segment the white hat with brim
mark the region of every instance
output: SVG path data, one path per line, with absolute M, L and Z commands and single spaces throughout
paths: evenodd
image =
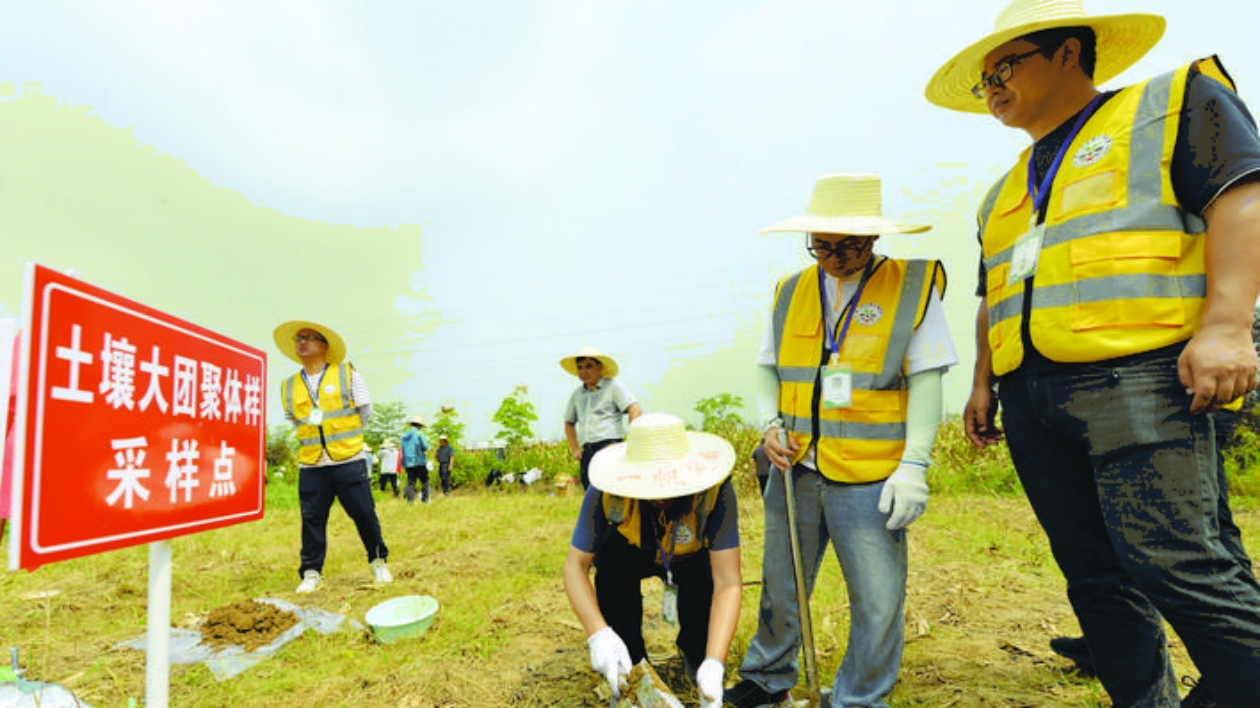
M 1015 0 L 1003 10 L 995 23 L 993 32 L 960 52 L 942 66 L 929 81 L 925 90 L 926 99 L 936 105 L 956 111 L 988 114 L 987 101 L 975 98 L 970 89 L 980 81 L 986 56 L 995 49 L 1010 41 L 1041 30 L 1085 26 L 1092 27 L 1096 34 L 1096 59 L 1093 81 L 1098 86 L 1113 78 L 1135 63 L 1159 42 L 1167 23 L 1162 16 L 1145 13 L 1090 16 L 1086 14 L 1080 0 Z
M 273 331 L 273 338 L 280 351 L 288 357 L 299 364 L 304 363 L 296 352 L 296 344 L 293 340 L 297 333 L 304 329 L 309 329 L 319 332 L 327 342 L 326 361 L 331 364 L 337 364 L 346 358 L 346 347 L 344 341 L 337 333 L 327 326 L 310 321 L 300 320 L 293 320 L 280 325 Z
M 578 376 L 577 359 L 582 358 L 593 358 L 601 362 L 603 366 L 603 377 L 614 378 L 619 373 L 619 366 L 613 358 L 594 347 L 584 347 L 577 354 L 560 358 L 560 364 L 564 370 L 573 375 Z
M 878 174 L 858 173 L 828 175 L 818 179 L 805 214 L 782 221 L 760 229 L 760 233 L 784 232 L 823 233 L 868 236 L 878 236 L 883 234 L 918 233 L 930 230 L 931 226 L 883 217 L 882 209 L 882 181 Z
M 716 435 L 687 431 L 681 419 L 665 413 L 642 414 L 630 425 L 626 441 L 605 447 L 592 458 L 589 468 L 591 485 L 604 492 L 623 497 L 646 500 L 667 499 L 697 494 L 717 485 L 728 477 L 735 463 L 735 453 L 731 443 Z

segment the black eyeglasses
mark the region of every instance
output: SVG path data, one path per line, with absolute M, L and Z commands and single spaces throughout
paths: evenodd
M 849 236 L 833 242 L 813 240 L 812 236 L 808 236 L 806 246 L 808 253 L 816 259 L 822 259 L 832 256 L 844 258 L 847 253 L 862 250 L 870 239 L 869 237 L 855 236 Z
M 325 338 L 318 334 L 298 334 L 293 337 L 294 342 L 312 341 L 324 343 L 327 343 Z
M 1000 88 L 1012 78 L 1014 66 L 1018 65 L 1022 60 L 1036 54 L 1044 54 L 1049 58 L 1058 48 L 1057 44 L 1054 48 L 1040 47 L 1028 52 L 1004 58 L 995 65 L 992 73 L 987 76 L 983 76 L 980 82 L 972 87 L 971 91 L 975 97 L 982 100 L 986 98 L 987 90 L 990 86 Z

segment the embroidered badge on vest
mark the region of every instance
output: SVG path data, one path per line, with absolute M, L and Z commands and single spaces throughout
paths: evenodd
M 679 522 L 674 525 L 674 531 L 673 533 L 675 546 L 684 546 L 692 542 L 694 538 L 694 531 L 684 523 Z
M 1094 164 L 1108 153 L 1112 144 L 1112 138 L 1107 135 L 1098 135 L 1085 142 L 1073 156 L 1073 165 L 1079 168 Z
M 882 318 L 883 312 L 881 307 L 875 303 L 866 303 L 859 306 L 854 314 L 854 318 L 858 324 L 868 326 L 876 324 Z

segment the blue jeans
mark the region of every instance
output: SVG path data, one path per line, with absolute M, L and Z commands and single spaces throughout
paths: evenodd
M 1219 493 L 1212 422 L 1208 415 L 1192 415 L 1177 370 L 1178 348 L 1154 351 L 1096 365 L 1082 364 L 1065 373 L 1002 378 L 998 391 L 1008 443 L 1018 475 L 1067 582 L 1069 598 L 1087 640 L 1100 678 L 1116 707 L 1176 708 L 1180 703 L 1160 617 L 1173 625 L 1214 696 L 1226 706 L 1255 705 L 1255 687 L 1260 685 L 1260 592 L 1222 539 L 1218 514 Z
M 892 691 L 898 673 L 904 644 L 904 606 L 907 572 L 907 546 L 905 530 L 889 531 L 884 527 L 889 517 L 876 509 L 884 483 L 849 485 L 832 482 L 814 470 L 798 465 L 793 469 L 798 527 L 807 592 L 811 595 L 828 543 L 833 546 L 845 579 L 851 608 L 848 646 L 832 688 L 832 707 L 867 706 L 887 708 L 883 698 Z M 740 668 L 740 675 L 773 694 L 796 686 L 799 674 L 800 624 L 787 518 L 785 486 L 781 471 L 771 470 L 765 494 L 765 531 L 762 588 L 757 632 Z

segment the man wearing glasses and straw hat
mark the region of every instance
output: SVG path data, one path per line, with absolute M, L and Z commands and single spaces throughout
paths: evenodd
M 1213 424 L 1207 413 L 1256 388 L 1257 362 L 1250 331 L 1260 272 L 1260 137 L 1218 59 L 1211 57 L 1112 92 L 1097 89 L 1144 55 L 1163 36 L 1164 18 L 1147 14 L 1089 16 L 1077 0 L 1016 0 L 999 16 L 994 32 L 957 54 L 932 77 L 925 92 L 930 102 L 953 110 L 991 114 L 1007 126 L 1025 131 L 1035 141 L 981 203 L 978 222 L 982 248 L 976 374 L 965 416 L 967 435 L 978 446 L 994 444 L 1003 437 L 993 420 L 1000 401 L 1012 460 L 1062 571 L 1100 680 L 1116 706 L 1206 705 L 1193 693 L 1180 702 L 1160 618 L 1170 621 L 1221 706 L 1255 706 L 1260 677 L 1260 590 L 1220 538 Z
M 756 362 L 758 401 L 767 422 L 764 449 L 774 467 L 764 494 L 766 523 L 759 625 L 739 672 L 744 679 L 729 691 L 726 700 L 742 708 L 784 702 L 799 676 L 798 652 L 805 636 L 807 669 L 812 669 L 812 649 L 802 628 L 792 562 L 794 551 L 802 560 L 806 598 L 810 594 L 829 542 L 842 568 L 852 608 L 848 648 L 832 685 L 831 706 L 886 706 L 901 663 L 907 569 L 907 526 L 925 511 L 928 498 L 926 475 L 941 413 L 942 373 L 957 361 L 941 307 L 946 273 L 938 261 L 894 259 L 874 254 L 872 249 L 881 234 L 923 233 L 931 227 L 883 217 L 878 174 L 838 174 L 818 179 L 806 214 L 766 227 L 763 232 L 803 232 L 814 265 L 781 281 L 776 289 L 769 328 Z M 790 522 L 794 515 L 800 547 L 793 549 Z
M 355 523 L 376 583 L 392 582 L 392 577 L 385 563 L 389 552 L 383 540 L 370 485 L 370 474 L 362 429 L 372 413 L 369 391 L 361 376 L 345 358 L 347 349 L 340 335 L 324 325 L 300 320 L 283 323 L 274 330 L 273 338 L 280 351 L 303 366 L 301 370 L 281 383 L 281 396 L 287 420 L 297 426 L 299 469 L 299 496 L 302 520 L 301 581 L 295 592 L 312 593 L 321 583 L 327 545 L 327 521 L 335 497 Z
M 738 623 L 742 582 L 740 566 L 737 500 L 729 476 L 736 458 L 731 444 L 716 435 L 686 431 L 682 420 L 670 414 L 643 414 L 630 425 L 627 441 L 607 446 L 593 457 L 590 467 L 591 487 L 587 490 L 562 572 L 567 596 L 586 632 L 592 667 L 606 678 L 615 697 L 619 694 L 632 666 L 648 657 L 642 633 L 643 611 L 641 579 L 658 576 L 664 583 L 662 618 L 679 629 L 676 641 L 687 672 L 699 691 L 701 708 L 722 708 L 724 662 Z M 593 588 L 589 575 L 592 565 L 596 570 Z

